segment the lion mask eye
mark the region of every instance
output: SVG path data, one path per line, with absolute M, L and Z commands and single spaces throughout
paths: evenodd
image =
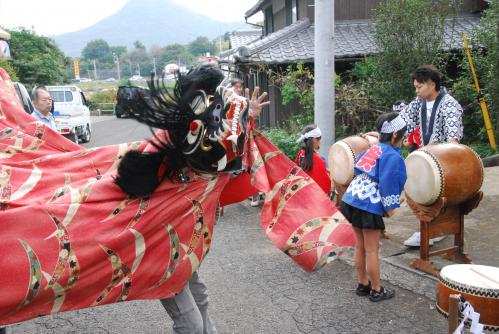
M 204 91 L 199 90 L 196 96 L 195 96 L 190 104 L 191 109 L 193 110 L 194 114 L 198 116 L 205 112 L 206 109 L 209 103 L 208 98 L 204 92 Z

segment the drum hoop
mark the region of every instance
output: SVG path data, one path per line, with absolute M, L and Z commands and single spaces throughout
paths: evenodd
M 448 278 L 444 278 L 440 276 L 440 282 L 447 287 L 460 292 L 480 297 L 484 297 L 496 299 L 499 299 L 499 289 L 484 288 L 472 286 L 454 281 Z
M 484 328 L 484 330 L 491 331 L 498 331 L 499 333 L 499 326 L 496 326 L 488 324 L 483 324 Z M 439 306 L 438 301 L 436 304 L 436 308 L 438 312 L 444 316 L 446 318 L 448 318 L 448 312 L 447 312 Z M 470 323 L 469 319 L 465 322 L 465 326 L 468 328 L 470 327 Z M 461 314 L 459 314 L 459 319 L 461 322 L 463 318 Z
M 427 155 L 430 159 L 430 164 L 433 164 L 436 168 L 440 177 L 438 181 L 437 187 L 440 188 L 439 192 L 438 192 L 435 200 L 436 200 L 441 197 L 445 190 L 445 176 L 439 161 L 438 160 L 435 156 L 423 148 L 421 148 L 415 152 L 416 154 L 421 153 L 420 157 L 421 156 Z
M 336 145 L 340 146 L 347 150 L 351 153 L 351 156 L 349 156 L 350 160 L 349 162 L 350 162 L 353 168 L 355 167 L 355 163 L 356 155 L 354 151 L 350 145 L 345 141 L 343 140 L 341 140 L 336 143 L 332 146 Z M 335 169 L 333 167 L 333 172 L 332 174 L 334 180 L 334 171 Z M 352 177 L 354 173 L 353 171 L 352 175 Z
M 436 166 L 440 177 L 439 180 L 440 191 L 438 195 L 437 199 L 441 197 L 444 193 L 445 189 L 445 176 L 442 168 L 439 161 L 433 154 L 426 150 L 426 149 L 423 148 L 418 151 L 423 152 L 429 156 L 433 161 L 435 165 Z

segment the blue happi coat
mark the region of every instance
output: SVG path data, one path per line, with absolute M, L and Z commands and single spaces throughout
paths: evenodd
M 381 143 L 371 147 L 360 154 L 356 160 L 354 168 L 354 177 L 342 199 L 346 203 L 356 208 L 381 216 L 389 210 L 400 206 L 400 195 L 403 190 L 407 177 L 405 165 L 400 148 L 395 148 L 388 144 Z

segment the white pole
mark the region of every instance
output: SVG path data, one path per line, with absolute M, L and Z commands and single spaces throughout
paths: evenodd
M 330 147 L 335 142 L 335 108 L 334 103 L 335 99 L 334 82 L 334 0 L 315 0 L 315 39 L 314 74 L 315 78 L 314 87 L 314 121 L 320 127 L 322 134 L 320 153 L 326 158 Z
M 94 58 L 93 60 L 94 76 L 94 80 L 95 80 L 99 79 L 97 77 L 96 60 Z

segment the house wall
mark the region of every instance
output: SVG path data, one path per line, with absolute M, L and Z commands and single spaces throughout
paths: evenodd
M 282 29 L 286 27 L 286 11 L 284 7 L 282 9 L 276 12 L 274 10 L 274 27 L 275 31 L 281 30 Z
M 335 20 L 363 19 L 367 19 L 371 17 L 371 11 L 383 0 L 335 0 L 335 9 L 334 7 L 335 15 Z M 314 0 L 301 0 L 299 3 L 299 18 L 308 17 L 313 23 L 314 19 L 314 15 L 315 11 Z
M 335 0 L 335 20 L 347 20 L 368 19 L 372 17 L 373 11 L 382 0 Z M 274 31 L 278 31 L 286 26 L 286 21 L 285 0 L 273 0 L 271 4 L 273 8 L 274 18 Z M 314 0 L 298 0 L 298 18 L 302 19 L 307 16 L 313 23 L 314 19 Z M 471 13 L 484 10 L 487 6 L 486 0 L 463 0 L 463 4 L 461 8 L 461 13 Z
M 286 105 L 282 105 L 282 97 L 278 88 L 269 84 L 264 72 L 252 75 L 247 82 L 247 86 L 253 89 L 256 85 L 260 86 L 261 90 L 269 92 L 269 100 L 274 102 L 269 107 L 264 109 L 260 118 L 260 126 L 265 127 L 276 126 L 288 119 L 293 114 L 303 112 L 303 109 L 297 101 L 293 101 Z M 366 19 L 371 18 L 373 10 L 383 0 L 335 0 L 335 20 L 349 20 Z M 274 32 L 284 28 L 286 25 L 286 17 L 285 0 L 274 0 L 268 4 L 272 5 L 274 24 Z M 313 22 L 314 20 L 314 0 L 298 0 L 298 20 L 307 17 Z M 487 6 L 486 0 L 464 0 L 461 9 L 461 13 L 471 13 L 484 10 Z M 352 59 L 346 62 L 336 63 L 336 73 L 342 73 L 351 68 L 355 60 Z

